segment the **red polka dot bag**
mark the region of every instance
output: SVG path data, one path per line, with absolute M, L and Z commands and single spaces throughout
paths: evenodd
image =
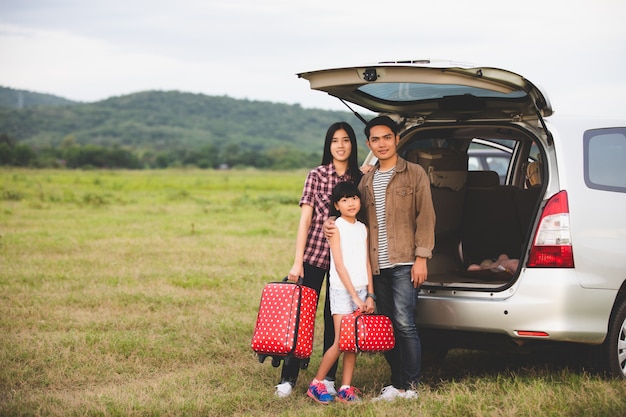
M 359 310 L 352 313 L 344 315 L 341 321 L 340 334 L 340 350 L 350 352 L 384 352 L 393 349 L 395 345 L 395 340 L 392 323 L 390 318 L 384 315 L 376 314 L 362 314 Z
M 260 363 L 264 361 L 266 357 L 271 356 L 273 366 L 278 366 L 282 357 L 285 361 L 291 356 L 301 359 L 307 359 L 311 355 L 313 344 L 315 317 L 317 305 L 317 293 L 313 289 L 299 284 L 283 281 L 284 282 L 267 283 L 263 290 L 251 345 L 252 349 L 258 354 Z

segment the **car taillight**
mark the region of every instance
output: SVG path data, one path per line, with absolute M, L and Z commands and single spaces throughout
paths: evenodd
M 549 199 L 544 208 L 533 241 L 529 256 L 528 267 L 549 267 L 574 268 L 573 254 L 569 221 L 569 211 L 567 193 L 566 191 L 561 191 Z

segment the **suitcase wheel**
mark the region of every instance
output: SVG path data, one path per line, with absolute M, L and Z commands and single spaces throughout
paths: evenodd
M 308 369 L 310 359 L 308 358 L 300 361 L 300 368 L 303 369 Z
M 259 354 L 258 355 L 258 359 L 260 363 L 263 363 L 267 357 L 267 355 Z
M 272 366 L 274 367 L 278 367 L 280 366 L 281 358 L 275 357 L 273 357 L 272 360 Z

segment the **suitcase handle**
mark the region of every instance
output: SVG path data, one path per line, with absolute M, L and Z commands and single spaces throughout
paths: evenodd
M 287 276 L 285 276 L 282 281 L 284 283 L 291 283 L 299 285 L 302 285 L 303 279 L 303 277 L 299 277 L 296 283 L 289 281 Z

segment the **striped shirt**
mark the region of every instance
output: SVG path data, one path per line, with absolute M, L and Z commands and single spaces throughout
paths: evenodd
M 331 196 L 333 188 L 337 183 L 351 179 L 349 175 L 338 176 L 334 166 L 332 163 L 328 165 L 322 165 L 315 168 L 308 173 L 299 205 L 307 204 L 313 207 L 313 212 L 304 253 L 303 262 L 322 269 L 328 270 L 330 267 L 330 248 L 323 232 L 323 223 L 329 217 Z
M 380 269 L 389 268 L 393 266 L 389 261 L 388 250 L 386 220 L 386 189 L 395 171 L 395 167 L 387 171 L 383 171 L 377 170 L 374 174 L 372 188 L 373 189 L 378 227 L 378 259 Z

